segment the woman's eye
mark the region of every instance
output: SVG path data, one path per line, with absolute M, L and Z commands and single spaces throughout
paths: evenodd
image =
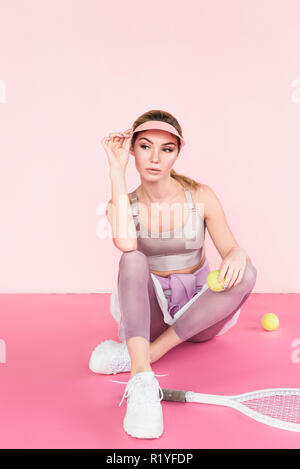
M 173 152 L 173 149 L 172 149 L 168 147 L 164 148 L 164 151 L 167 150 L 169 150 L 166 152 Z M 148 145 L 142 144 L 141 147 L 141 148 L 145 149 L 143 148 L 149 148 L 149 146 Z

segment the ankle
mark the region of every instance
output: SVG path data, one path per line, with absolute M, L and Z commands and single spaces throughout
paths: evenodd
M 160 357 L 159 353 L 157 353 L 157 346 L 154 346 L 153 343 L 150 343 L 149 350 L 149 363 L 153 363 L 157 361 Z
M 137 373 L 145 371 L 153 371 L 151 367 L 152 366 L 141 366 L 143 367 L 139 367 L 132 369 L 131 370 L 131 377 L 135 375 Z
M 162 344 L 155 344 L 154 346 L 150 346 L 149 355 L 149 362 L 152 364 L 159 360 L 159 359 L 167 353 L 167 350 L 164 349 L 161 345 Z

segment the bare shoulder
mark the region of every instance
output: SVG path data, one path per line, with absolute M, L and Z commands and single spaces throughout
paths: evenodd
M 205 183 L 201 184 L 201 188 L 197 191 L 197 195 L 199 199 L 207 203 L 214 201 L 217 201 L 218 199 L 217 195 L 213 188 L 207 184 L 203 184 Z
M 198 192 L 198 201 L 203 202 L 205 211 L 205 219 L 207 220 L 211 218 L 218 218 L 225 217 L 224 210 L 221 201 L 213 188 L 207 184 L 202 184 L 202 190 Z
M 196 183 L 198 184 L 196 188 L 192 190 L 192 194 L 199 202 L 205 195 L 205 193 L 208 187 L 206 184 L 202 183 Z
M 224 214 L 223 208 L 221 202 L 213 188 L 207 184 L 203 183 L 199 184 L 199 185 L 195 191 L 194 196 L 200 212 L 202 211 L 203 216 L 206 222 L 211 218 L 217 216 Z
M 195 190 L 196 194 L 202 196 L 200 195 L 205 195 L 207 193 L 211 190 L 212 190 L 211 186 L 207 185 L 209 184 L 202 183 L 198 183 L 197 188 Z
M 205 202 L 206 188 L 206 184 L 198 182 L 196 187 L 191 189 L 190 190 L 193 201 L 197 211 L 204 220 L 205 216 Z

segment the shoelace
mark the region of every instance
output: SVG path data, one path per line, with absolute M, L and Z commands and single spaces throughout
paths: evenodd
M 136 380 L 132 381 L 132 377 L 128 382 L 124 382 L 113 380 L 109 380 L 109 381 L 121 384 L 126 384 L 126 387 L 122 398 L 119 404 L 119 406 L 121 406 L 125 397 L 127 398 L 133 385 L 135 384 L 138 379 L 139 382 L 142 378 L 139 376 L 134 375 Z M 159 384 L 158 383 L 159 393 L 160 395 L 159 400 L 160 402 L 163 398 L 163 392 Z M 168 374 L 162 375 L 153 374 L 155 375 L 153 376 L 168 376 Z

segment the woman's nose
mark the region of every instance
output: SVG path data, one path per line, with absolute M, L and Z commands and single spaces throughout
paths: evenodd
M 154 161 L 159 161 L 159 153 L 155 151 L 154 150 L 151 156 L 151 160 Z

